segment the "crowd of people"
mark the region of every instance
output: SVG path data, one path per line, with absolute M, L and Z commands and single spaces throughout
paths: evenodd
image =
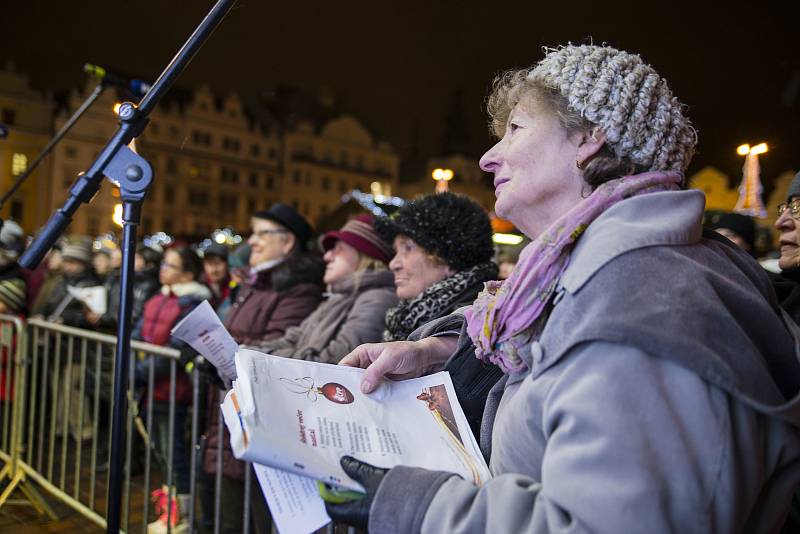
M 800 480 L 800 222 L 800 172 L 794 179 L 775 225 L 780 241 L 779 273 L 768 272 L 754 259 L 756 224 L 743 214 L 723 214 L 703 228 L 704 194 L 686 187 L 685 176 L 698 136 L 666 81 L 638 56 L 606 46 L 571 45 L 550 50 L 534 67 L 501 74 L 487 102 L 498 143 L 480 159 L 483 170 L 494 175 L 498 212 L 531 240 L 519 253 L 496 254 L 488 215 L 470 198 L 452 193 L 431 194 L 409 201 L 389 218 L 360 214 L 312 243 L 312 225 L 292 207 L 280 203 L 252 215 L 250 238 L 238 251 L 216 243 L 201 250 L 185 246 L 137 248 L 134 288 L 134 338 L 181 350 L 180 370 L 196 356 L 187 345 L 169 336 L 173 326 L 200 303 L 208 299 L 237 343 L 281 356 L 367 368 L 361 390 L 370 394 L 387 378 L 402 380 L 441 370 L 450 372 L 458 399 L 495 477 L 480 488 L 449 473 L 400 466 L 388 470 L 345 456 L 341 466 L 368 491 L 362 500 L 327 505 L 332 518 L 372 532 L 778 532 L 799 526 L 795 494 Z M 70 237 L 51 250 L 40 270 L 24 272 L 15 264 L 26 238 L 16 224 L 7 220 L 0 235 L 0 312 L 35 316 L 81 328 L 116 330 L 120 252 L 93 248 L 90 238 Z M 212 529 L 213 498 L 223 499 L 222 533 L 242 530 L 245 465 L 233 458 L 226 429 L 219 426 L 219 393 L 236 378 L 236 368 L 207 366 L 201 484 L 201 528 Z M 167 509 L 176 532 L 186 525 L 190 471 L 186 422 L 191 399 L 187 372 L 176 376 L 174 434 L 168 440 L 169 365 L 155 365 L 153 445 L 163 473 L 172 454 L 173 486 L 154 489 L 159 516 L 148 532 L 166 532 Z M 94 313 L 67 288 L 105 286 L 108 302 L 106 313 Z M 270 517 L 258 492 L 251 493 L 253 530 L 267 533 Z M 137 361 L 136 384 L 147 388 L 148 365 Z M 212 490 L 222 454 L 222 493 Z

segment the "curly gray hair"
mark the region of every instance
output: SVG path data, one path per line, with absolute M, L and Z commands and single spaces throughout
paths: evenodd
M 502 137 L 508 116 L 518 101 L 529 97 L 547 104 L 569 132 L 598 126 L 606 135 L 606 148 L 588 163 L 584 173 L 587 182 L 595 187 L 606 180 L 626 174 L 651 170 L 685 170 L 691 160 L 697 140 L 696 132 L 684 111 L 685 107 L 672 94 L 665 80 L 637 55 L 604 46 L 569 45 L 553 49 L 545 48 L 546 56 L 532 68 L 509 71 L 496 77 L 487 102 L 493 133 Z

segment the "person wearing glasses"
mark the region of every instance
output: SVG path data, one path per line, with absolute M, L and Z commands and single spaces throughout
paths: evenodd
M 226 312 L 224 324 L 237 343 L 245 345 L 261 345 L 282 337 L 288 328 L 298 325 L 318 307 L 323 297 L 323 275 L 326 267 L 321 258 L 306 251 L 306 244 L 312 234 L 311 226 L 302 215 L 289 205 L 277 202 L 267 210 L 254 213 L 251 220 L 252 233 L 248 240 L 251 251 L 249 257 L 249 273 Z M 231 450 L 227 430 L 223 428 L 223 463 L 222 492 L 218 497 L 222 499 L 222 532 L 242 532 L 245 464 L 235 459 Z M 205 435 L 206 446 L 203 456 L 203 467 L 205 475 L 215 475 L 217 471 L 219 420 L 219 402 L 213 402 L 209 411 Z M 255 532 L 269 528 L 263 499 L 256 490 L 251 501 Z M 206 524 L 213 515 L 213 506 L 204 508 L 203 520 Z
M 791 182 L 788 192 L 786 202 L 778 206 L 778 218 L 774 225 L 779 234 L 780 257 L 777 263 L 781 270 L 780 274 L 769 274 L 777 296 L 782 308 L 786 310 L 799 325 L 800 323 L 800 174 L 799 171 Z M 797 524 L 800 525 L 800 517 Z
M 394 348 L 393 342 L 356 348 L 342 363 L 366 368 L 361 390 L 373 392 L 385 376 L 410 377 L 440 369 L 457 349 L 471 345 L 477 358 L 497 364 L 505 373 L 489 394 L 482 422 L 481 445 L 494 477 L 480 487 L 453 474 L 405 466 L 384 469 L 345 455 L 341 466 L 367 490 L 364 499 L 326 506 L 332 518 L 377 533 L 476 533 L 779 532 L 786 519 L 792 495 L 800 482 L 800 364 L 791 320 L 781 314 L 764 271 L 751 256 L 713 232 L 702 233 L 704 193 L 686 189 L 684 174 L 698 139 L 683 106 L 660 75 L 637 55 L 605 46 L 568 45 L 548 50 L 535 66 L 500 74 L 487 103 L 498 142 L 480 160 L 481 169 L 494 175 L 497 215 L 511 222 L 530 239 L 507 281 L 491 283 L 461 315 L 466 326 L 457 337 L 445 332 Z

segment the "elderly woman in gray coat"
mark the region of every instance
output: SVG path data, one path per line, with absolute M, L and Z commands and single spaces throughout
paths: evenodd
M 371 215 L 363 214 L 350 219 L 340 230 L 326 233 L 320 239 L 320 245 L 324 252 L 326 267 L 323 279 L 329 290 L 327 299 L 299 325 L 288 328 L 282 337 L 256 346 L 258 350 L 281 356 L 327 363 L 336 363 L 345 355 L 361 344 L 380 340 L 385 327 L 385 317 L 387 310 L 396 305 L 397 301 L 392 273 L 386 267 L 393 254 L 391 247 L 376 233 Z M 235 368 L 220 370 L 221 377 L 226 380 L 235 379 Z
M 751 257 L 720 237 L 702 233 L 703 193 L 684 189 L 684 174 L 697 142 L 695 132 L 665 80 L 636 55 L 601 46 L 567 46 L 552 50 L 533 68 L 506 73 L 497 79 L 488 105 L 499 142 L 481 158 L 481 168 L 495 175 L 496 211 L 532 239 L 508 280 L 489 284 L 473 305 L 461 312 L 465 324 L 459 337 L 451 319 L 423 328 L 430 338 L 358 348 L 341 363 L 367 368 L 361 389 L 372 392 L 384 377 L 405 378 L 440 369 L 455 350 L 471 344 L 477 357 L 498 364 L 506 374 L 490 393 L 484 414 L 480 443 L 495 477 L 480 488 L 450 473 L 400 466 L 387 470 L 344 456 L 342 466 L 368 490 L 365 499 L 327 507 L 332 517 L 379 533 L 707 532 L 779 532 L 785 519 L 792 493 L 800 481 L 800 367 L 792 322 L 781 312 L 764 273 Z

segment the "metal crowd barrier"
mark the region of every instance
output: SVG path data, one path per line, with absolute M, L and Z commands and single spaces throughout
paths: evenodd
M 107 476 L 112 408 L 115 336 L 34 319 L 25 322 L 15 317 L 0 314 L 0 402 L 0 505 L 26 503 L 55 520 L 56 514 L 37 488 L 82 514 L 100 527 L 105 528 Z M 173 456 L 176 419 L 176 381 L 179 374 L 187 371 L 180 366 L 180 352 L 176 349 L 133 341 L 127 392 L 129 408 L 127 420 L 122 526 L 125 532 L 147 532 L 147 524 L 156 519 L 151 501 L 151 492 L 163 485 L 171 492 L 175 462 Z M 226 511 L 220 506 L 222 487 L 222 431 L 217 442 L 216 474 L 213 478 L 214 510 L 204 510 L 199 503 L 199 475 L 202 469 L 200 436 L 205 430 L 202 416 L 206 395 L 200 373 L 195 364 L 190 373 L 191 404 L 186 407 L 190 427 L 185 432 L 189 466 L 189 510 L 184 512 L 189 526 L 182 525 L 181 531 L 219 533 Z M 158 468 L 153 440 L 155 422 L 154 405 L 155 363 L 169 361 L 169 401 L 166 407 L 167 424 L 166 471 Z M 242 532 L 248 533 L 250 524 L 251 469 L 248 464 L 244 484 Z M 143 360 L 147 373 L 145 384 L 135 384 L 135 364 Z M 14 491 L 20 491 L 25 499 L 10 500 Z M 224 428 L 220 412 L 217 422 Z M 200 514 L 206 527 L 201 529 Z

